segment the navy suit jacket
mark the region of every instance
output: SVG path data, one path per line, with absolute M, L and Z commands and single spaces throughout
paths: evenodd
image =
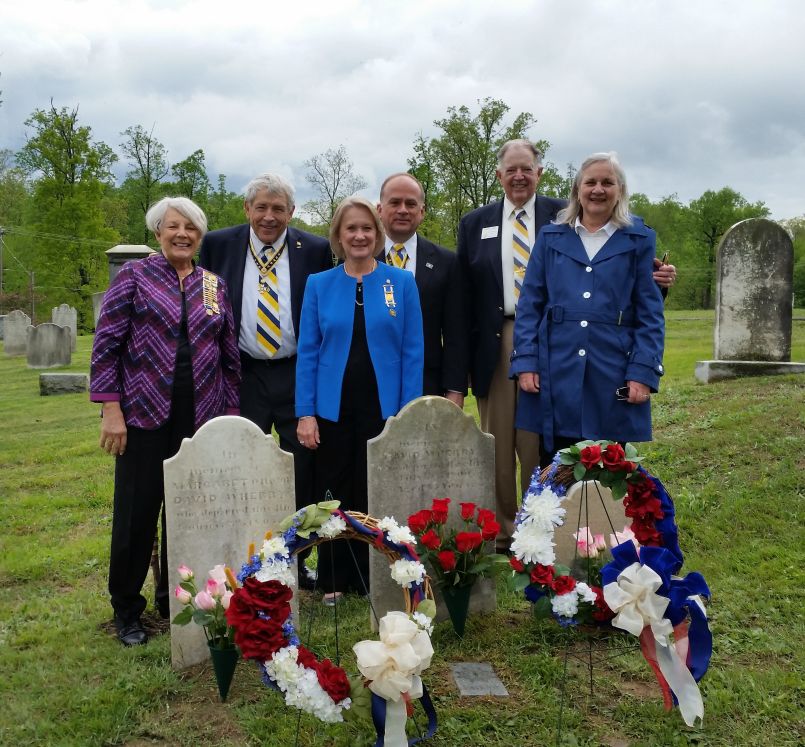
M 342 386 L 353 336 L 357 279 L 347 275 L 342 265 L 329 271 L 311 276 L 305 289 L 301 331 L 298 338 L 298 357 L 296 371 L 296 417 L 317 415 L 335 422 L 339 421 Z M 404 405 L 422 394 L 423 351 L 422 320 L 415 280 L 408 271 L 379 264 L 374 271 L 363 276 L 363 291 L 366 339 L 377 382 L 381 411 L 384 419 L 396 414 Z
M 236 340 L 239 337 L 242 309 L 243 281 L 246 262 L 250 255 L 248 247 L 250 228 L 249 223 L 209 232 L 202 241 L 199 258 L 199 265 L 225 278 L 234 318 Z M 301 310 L 305 284 L 309 275 L 329 269 L 333 266 L 333 260 L 327 239 L 289 226 L 287 230 L 287 247 L 290 271 L 292 321 L 298 338 L 299 334 Z
M 468 343 L 469 342 L 463 283 L 456 254 L 431 242 L 417 234 L 416 264 L 415 277 L 422 311 L 424 343 L 424 362 L 423 395 L 443 395 L 448 391 L 467 393 Z M 377 255 L 377 260 L 385 262 L 385 251 Z
M 503 221 L 503 200 L 477 208 L 464 216 L 459 223 L 457 255 L 467 287 L 467 303 L 469 322 L 469 370 L 473 392 L 476 397 L 486 397 L 500 353 L 501 333 L 504 320 L 501 250 L 501 229 Z M 554 219 L 559 210 L 565 206 L 565 201 L 537 195 L 535 209 L 535 233 Z M 483 228 L 498 226 L 498 235 L 493 238 L 481 239 Z

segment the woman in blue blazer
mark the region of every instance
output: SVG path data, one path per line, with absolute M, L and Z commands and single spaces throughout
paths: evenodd
M 541 466 L 549 463 L 555 451 L 584 439 L 606 439 L 618 441 L 651 441 L 650 394 L 657 391 L 663 370 L 664 320 L 662 295 L 651 277 L 657 235 L 638 218 L 629 214 L 625 175 L 613 153 L 598 153 L 585 160 L 576 176 L 568 206 L 558 214 L 556 223 L 543 227 L 532 250 L 516 312 L 511 374 L 517 377 L 524 396 L 519 399 L 516 426 L 541 433 Z
M 374 206 L 366 199 L 356 196 L 345 199 L 336 210 L 330 228 L 330 245 L 343 264 L 308 278 L 302 308 L 296 370 L 296 409 L 299 443 L 316 451 L 316 499 L 322 501 L 328 489 L 344 509 L 367 512 L 366 442 L 381 432 L 386 418 L 396 414 L 405 404 L 422 394 L 424 348 L 421 309 L 413 274 L 376 261 L 373 256 L 385 246 L 382 225 Z M 319 586 L 326 590 L 325 603 L 333 604 L 341 592 L 351 590 L 366 593 L 368 585 L 368 547 L 363 543 L 352 543 L 351 551 L 345 541 L 335 541 L 319 548 Z

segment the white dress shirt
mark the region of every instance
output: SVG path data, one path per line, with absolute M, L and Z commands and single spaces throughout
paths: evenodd
M 588 231 L 582 224 L 578 216 L 574 225 L 574 229 L 581 240 L 590 261 L 592 261 L 596 255 L 617 229 L 610 221 L 595 232 Z
M 530 247 L 533 249 L 536 240 L 535 221 L 535 212 L 536 194 L 529 201 L 520 208 L 516 207 L 508 198 L 504 198 L 503 211 L 503 217 L 501 229 L 501 251 L 504 307 L 504 316 L 512 316 L 515 312 L 516 302 L 515 298 L 514 265 L 513 251 L 512 247 L 515 216 L 521 210 L 525 210 L 524 222 L 527 228 Z
M 258 290 L 260 273 L 249 248 L 244 270 L 240 333 L 238 342 L 240 350 L 257 359 L 269 359 L 268 352 L 257 343 L 257 314 Z M 289 247 L 286 246 L 275 266 L 277 277 L 280 314 L 281 343 L 272 360 L 290 357 L 296 354 L 297 344 L 292 320 L 291 309 Z M 259 256 L 265 246 L 250 227 L 250 242 Z M 287 238 L 287 229 L 273 245 L 277 248 L 281 247 Z

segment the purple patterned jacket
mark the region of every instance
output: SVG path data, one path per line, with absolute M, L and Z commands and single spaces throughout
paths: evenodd
M 120 401 L 125 421 L 128 426 L 151 430 L 166 424 L 170 414 L 174 372 L 182 312 L 178 275 L 162 254 L 158 253 L 141 260 L 129 262 L 123 266 L 104 296 L 91 358 L 90 399 L 95 402 Z M 239 414 L 240 357 L 234 332 L 232 308 L 226 296 L 224 280 L 195 265 L 193 272 L 184 279 L 192 364 L 196 430 L 209 419 L 222 414 Z M 215 297 L 204 297 L 204 273 L 217 284 Z M 208 307 L 218 306 L 216 313 L 208 313 Z

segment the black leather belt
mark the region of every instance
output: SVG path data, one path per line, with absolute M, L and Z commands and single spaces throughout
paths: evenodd
M 248 368 L 280 366 L 280 365 L 294 363 L 296 359 L 296 355 L 287 357 L 268 359 L 258 359 L 251 356 L 246 353 L 240 352 L 241 366 L 244 369 Z

